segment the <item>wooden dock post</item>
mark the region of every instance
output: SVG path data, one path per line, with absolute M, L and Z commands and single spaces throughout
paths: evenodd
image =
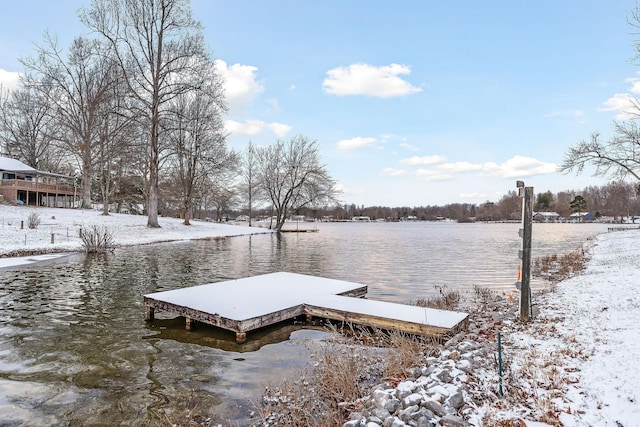
M 532 256 L 531 252 L 532 242 L 532 225 L 533 203 L 534 187 L 525 187 L 524 190 L 523 229 L 522 266 L 522 277 L 520 301 L 520 319 L 523 321 L 531 321 L 531 292 L 530 288 L 531 266 L 531 260 Z
M 189 317 L 185 317 L 185 327 L 187 331 L 191 331 L 193 330 L 195 326 L 194 321 L 195 320 Z
M 246 332 L 236 332 L 236 343 L 239 344 L 243 344 L 245 341 L 246 343 L 247 337 Z
M 152 306 L 147 305 L 146 307 L 145 320 L 148 321 L 153 321 L 154 319 L 154 307 Z

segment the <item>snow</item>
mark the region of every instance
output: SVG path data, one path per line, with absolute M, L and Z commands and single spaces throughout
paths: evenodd
M 537 371 L 556 369 L 559 378 L 557 387 L 540 383 L 533 386 L 524 383 L 532 380 L 523 375 L 512 379 L 515 383 L 505 384 L 507 394 L 514 389 L 532 388 L 540 398 L 546 397 L 558 411 L 558 417 L 564 426 L 636 426 L 640 421 L 640 370 L 638 366 L 640 350 L 640 293 L 637 288 L 640 281 L 640 229 L 602 234 L 587 243 L 585 247 L 590 259 L 584 272 L 557 285 L 554 291 L 541 295 L 534 295 L 534 302 L 540 313 L 527 326 L 519 326 L 517 321 L 503 331 L 504 354 L 515 371 L 519 365 L 533 376 Z M 0 255 L 21 251 L 82 250 L 78 230 L 80 226 L 104 225 L 113 232 L 116 243 L 123 245 L 143 244 L 164 241 L 221 237 L 269 231 L 261 229 L 201 222 L 186 228 L 178 219 L 160 218 L 161 229 L 146 228 L 146 217 L 115 214 L 105 217 L 94 211 L 0 206 Z M 518 411 L 517 405 L 500 407 L 478 408 L 479 412 L 490 410 L 521 417 L 528 426 L 550 425 L 533 420 Z M 36 211 L 43 219 L 38 230 L 27 230 L 27 216 Z M 1 266 L 48 259 L 31 256 L 20 259 L 4 260 Z M 558 388 L 563 391 L 559 396 L 548 391 Z M 50 244 L 51 232 L 55 234 L 55 244 Z M 25 229 L 20 229 L 20 221 L 25 221 Z
M 157 300 L 188 307 L 208 313 L 216 313 L 223 317 L 236 320 L 246 320 L 286 309 L 295 307 L 327 293 L 342 293 L 363 287 L 364 285 L 337 280 L 284 272 L 273 273 L 222 282 L 160 292 L 149 294 L 144 296 Z M 272 298 L 275 294 L 279 298 Z
M 145 297 L 175 305 L 182 306 L 234 320 L 247 320 L 289 309 L 299 308 L 299 313 L 303 313 L 303 304 L 351 313 L 359 313 L 371 316 L 445 328 L 453 328 L 467 317 L 466 313 L 455 312 L 338 295 L 364 288 L 363 284 L 287 272 L 277 272 L 239 279 L 148 294 Z
M 640 282 L 640 230 L 600 234 L 585 247 L 590 259 L 583 273 L 558 284 L 555 290 L 540 296 L 533 296 L 540 312 L 529 325 L 504 333 L 504 353 L 511 363 L 514 378 L 518 376 L 516 383 L 511 385 L 512 390 L 532 388 L 541 400 L 547 399 L 555 407 L 559 421 L 565 426 L 640 426 L 640 370 L 638 366 L 640 350 L 640 294 L 637 287 Z M 548 374 L 553 369 L 557 374 L 540 379 L 544 371 Z M 527 421 L 528 426 L 548 425 Z M 513 409 L 512 415 L 524 416 Z M 559 396 L 555 393 L 558 389 L 563 393 Z M 550 377 L 556 384 L 549 384 Z
M 121 246 L 146 244 L 171 241 L 214 238 L 272 232 L 264 228 L 240 226 L 210 222 L 192 221 L 190 226 L 185 226 L 181 219 L 160 217 L 159 222 L 161 228 L 147 228 L 147 216 L 119 214 L 102 215 L 101 211 L 89 210 L 0 205 L 0 256 L 28 254 L 38 252 L 83 251 L 82 242 L 79 236 L 80 227 L 104 226 L 112 235 L 116 244 Z M 28 229 L 28 218 L 33 212 L 39 215 L 41 222 L 37 229 Z M 5 260 L 3 265 L 6 267 L 9 262 Z M 53 234 L 54 243 L 50 243 Z
M 33 168 L 17 160 L 10 158 L 0 156 L 0 171 L 5 170 L 3 171 L 22 172 L 36 172 L 36 169 Z

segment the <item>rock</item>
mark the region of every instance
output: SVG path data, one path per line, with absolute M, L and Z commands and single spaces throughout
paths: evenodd
M 380 423 L 378 424 L 381 424 L 384 419 L 388 418 L 391 414 L 387 409 L 383 408 L 374 408 L 371 412 L 369 420 L 372 418 L 376 418 L 380 419 Z
M 412 405 L 401 411 L 398 415 L 398 416 L 403 422 L 408 423 L 411 418 L 412 420 L 411 415 L 417 412 L 419 412 L 418 411 L 420 407 L 417 405 Z
M 416 427 L 435 427 L 435 423 L 434 425 L 427 417 L 420 417 L 417 422 Z
M 443 369 L 440 373 L 436 374 L 436 377 L 441 381 L 445 383 L 450 383 L 452 379 L 452 377 L 448 369 Z
M 343 424 L 343 427 L 360 427 L 365 425 L 364 422 L 365 422 L 364 419 L 355 419 L 357 420 L 352 420 L 348 421 Z
M 442 417 L 442 416 L 446 415 L 446 412 L 444 408 L 439 402 L 432 400 L 427 400 L 422 402 L 421 406 L 429 410 L 438 416 Z
M 403 427 L 407 425 L 397 417 L 393 417 L 385 420 L 383 424 L 383 427 Z
M 392 398 L 387 401 L 385 408 L 389 413 L 393 414 L 397 411 L 400 406 L 400 400 L 395 398 Z
M 461 408 L 464 405 L 465 401 L 463 396 L 461 392 L 457 392 L 448 398 L 445 403 L 457 410 Z
M 406 408 L 416 405 L 416 406 L 420 404 L 420 403 L 423 399 L 423 395 L 422 395 L 418 393 L 414 393 L 402 399 L 403 406 Z
M 384 420 L 375 416 L 371 416 L 365 421 L 367 421 L 366 426 L 378 426 L 382 425 L 383 421 Z M 387 417 L 383 418 L 386 419 Z
M 441 426 L 452 427 L 467 427 L 469 424 L 465 422 L 462 418 L 459 417 L 454 415 L 449 414 L 444 416 L 440 419 L 439 423 Z
M 412 394 L 415 387 L 415 383 L 412 381 L 404 381 L 400 383 L 399 383 L 396 389 L 395 394 L 396 397 L 401 400 Z

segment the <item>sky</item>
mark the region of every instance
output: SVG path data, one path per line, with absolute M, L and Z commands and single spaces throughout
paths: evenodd
M 341 191 L 341 202 L 369 206 L 418 206 L 497 201 L 522 180 L 536 192 L 578 190 L 590 185 L 606 185 L 607 178 L 593 177 L 590 169 L 579 176 L 557 172 L 568 148 L 598 132 L 608 139 L 614 120 L 629 119 L 630 101 L 640 90 L 639 62 L 634 62 L 634 41 L 640 39 L 630 24 L 636 0 L 583 0 L 516 2 L 507 0 L 444 2 L 409 0 L 401 2 L 353 0 L 299 1 L 192 0 L 193 17 L 202 23 L 205 40 L 223 77 L 229 112 L 225 119 L 229 148 L 244 151 L 250 141 L 262 147 L 300 134 L 318 141 L 322 161 Z M 34 55 L 33 44 L 42 41 L 45 30 L 57 35 L 61 46 L 67 47 L 75 36 L 90 35 L 77 18 L 77 9 L 90 6 L 90 0 L 76 0 L 4 2 L 0 6 L 0 81 L 10 88 L 24 69 L 18 59 Z

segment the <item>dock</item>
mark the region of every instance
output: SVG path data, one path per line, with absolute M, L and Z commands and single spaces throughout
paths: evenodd
M 468 314 L 389 302 L 365 299 L 368 286 L 356 283 L 287 272 L 279 272 L 144 295 L 147 322 L 154 320 L 155 310 L 162 310 L 186 317 L 186 330 L 192 330 L 196 321 L 235 332 L 237 344 L 247 341 L 247 333 L 263 327 L 302 316 L 309 318 L 317 317 L 370 327 L 404 332 L 416 335 L 443 337 L 453 334 L 466 327 Z

